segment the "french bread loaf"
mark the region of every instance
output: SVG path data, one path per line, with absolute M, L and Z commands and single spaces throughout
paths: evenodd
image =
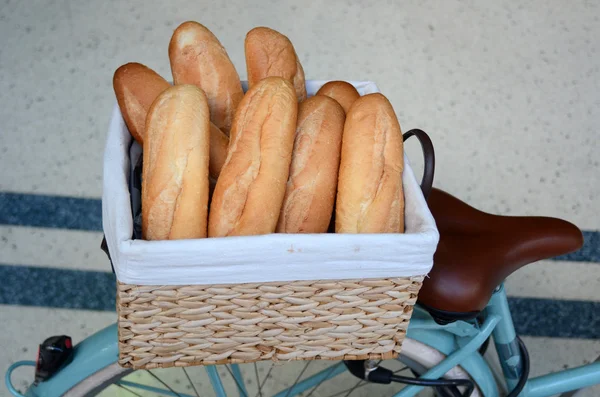
M 236 112 L 231 132 L 231 139 L 227 158 L 223 166 L 212 197 L 208 231 L 209 237 L 268 234 L 275 231 L 285 192 L 294 141 L 294 135 L 297 118 L 297 105 L 294 88 L 290 82 L 280 77 L 268 77 L 256 83 L 245 95 Z
M 150 107 L 157 96 L 171 86 L 166 80 L 153 70 L 139 63 L 128 63 L 119 67 L 115 72 L 113 78 L 113 86 L 119 107 L 126 124 L 132 136 L 140 145 L 143 144 L 143 138 L 147 113 Z
M 179 85 L 167 89 L 156 98 L 148 113 L 143 151 L 142 208 L 142 236 L 147 240 L 187 239 L 202 238 L 207 236 L 207 211 L 209 188 L 209 147 L 210 121 L 208 104 L 205 94 L 198 88 L 192 85 Z
M 304 71 L 294 48 L 290 40 L 284 35 L 272 29 L 264 27 L 257 27 L 247 33 L 245 41 L 245 53 L 248 79 L 248 83 L 250 88 L 264 78 L 271 76 L 278 76 L 288 80 L 293 84 L 299 103 L 307 98 Z
M 228 136 L 236 109 L 244 95 L 239 76 L 225 49 L 213 33 L 201 24 L 192 21 L 188 21 L 181 24 L 174 32 L 169 45 L 169 56 L 173 78 L 175 84 L 194 84 L 205 92 L 208 99 L 212 122 Z
M 345 114 L 340 104 L 327 96 L 314 96 L 299 104 L 298 117 L 291 166 L 284 199 L 276 231 L 282 233 L 326 233 L 331 219 L 336 193 L 342 135 L 344 126 Z
M 363 96 L 354 102 L 346 116 L 343 137 L 338 184 L 336 207 L 336 233 L 399 233 L 404 231 L 404 199 L 402 185 L 403 159 L 403 140 L 400 126 L 391 104 L 383 94 L 376 93 Z
M 151 69 L 141 64 L 130 63 L 120 67 L 115 73 L 113 81 L 114 88 L 119 106 L 124 119 L 133 137 L 142 146 L 147 115 L 150 107 L 157 96 L 171 86 L 167 81 Z M 210 174 L 214 179 L 218 178 L 222 165 L 226 158 L 229 139 L 222 131 L 211 122 L 210 129 Z
M 360 96 L 360 95 L 354 86 L 344 81 L 330 81 L 324 85 L 317 91 L 316 95 L 324 95 L 332 98 L 338 102 L 343 108 L 345 113 L 347 113 L 352 105 Z

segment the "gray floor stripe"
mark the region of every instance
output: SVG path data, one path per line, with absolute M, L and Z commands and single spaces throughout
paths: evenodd
M 101 200 L 97 199 L 27 194 L 0 192 L 0 224 L 8 225 L 67 229 L 90 231 L 102 231 L 102 217 Z

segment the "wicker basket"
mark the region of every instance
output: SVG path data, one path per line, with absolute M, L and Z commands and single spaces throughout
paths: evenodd
M 119 364 L 125 367 L 149 369 L 163 367 L 255 362 L 262 360 L 304 360 L 325 359 L 329 360 L 380 359 L 394 359 L 400 351 L 423 277 L 359 280 L 275 282 L 258 284 L 167 286 L 138 286 L 119 283 L 117 299 L 119 338 Z
M 131 138 L 117 106 L 115 106 L 107 140 L 104 163 L 103 226 L 108 251 L 118 280 L 117 300 L 120 365 L 134 369 L 250 362 L 265 360 L 297 360 L 386 359 L 396 357 L 400 351 L 423 278 L 431 268 L 439 234 L 419 186 L 406 159 L 404 173 L 406 234 L 278 234 L 208 239 L 157 241 L 141 241 L 139 226 L 141 149 Z M 360 93 L 378 92 L 377 86 L 370 82 L 353 82 Z M 324 81 L 307 81 L 307 91 L 311 96 L 323 85 Z

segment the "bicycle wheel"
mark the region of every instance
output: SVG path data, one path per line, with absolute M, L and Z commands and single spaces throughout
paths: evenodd
M 176 396 L 186 397 L 203 396 L 282 397 L 290 397 L 300 395 L 305 397 L 316 396 L 354 397 L 365 396 L 392 396 L 404 386 L 396 383 L 385 385 L 375 384 L 358 379 L 349 373 L 342 362 L 334 362 L 317 360 L 280 363 L 264 362 L 239 365 L 222 365 L 214 367 L 187 367 L 134 371 L 120 367 L 114 363 L 91 375 L 70 389 L 65 395 L 70 397 L 93 396 Z M 400 375 L 422 374 L 428 369 L 441 361 L 445 356 L 435 349 L 408 338 L 404 341 L 402 355 L 396 360 L 386 360 L 382 365 Z M 443 378 L 470 379 L 468 375 L 461 367 L 454 367 Z M 443 389 L 433 390 L 426 390 L 423 395 L 452 396 L 451 392 Z M 476 387 L 472 395 L 478 397 L 482 395 Z

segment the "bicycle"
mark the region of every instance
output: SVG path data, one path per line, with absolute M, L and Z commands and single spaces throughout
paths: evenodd
M 575 251 L 583 245 L 582 232 L 575 226 L 560 219 L 540 217 L 511 217 L 494 215 L 482 212 L 438 189 L 432 188 L 434 162 L 431 142 L 425 133 L 419 130 L 412 130 L 405 134 L 405 139 L 415 134 L 422 143 L 426 159 L 422 187 L 440 232 L 440 241 L 434 257 L 434 266 L 420 291 L 400 356 L 384 363 L 369 360 L 338 362 L 302 378 L 313 361 L 306 361 L 294 383 L 275 393 L 275 397 L 293 397 L 305 392 L 307 396 L 323 396 L 328 387 L 327 381 L 349 373 L 355 376 L 356 382 L 330 395 L 351 395 L 370 383 L 400 383 L 408 385 L 392 395 L 400 397 L 414 396 L 426 387 L 433 387 L 438 396 L 476 396 L 495 397 L 506 391 L 508 396 L 539 397 L 553 395 L 600 384 L 600 361 L 578 367 L 529 379 L 529 357 L 525 345 L 516 334 L 502 281 L 518 269 L 530 263 Z M 204 395 L 205 389 L 198 390 L 199 378 L 190 376 L 191 368 L 172 368 L 159 371 L 133 371 L 117 365 L 118 356 L 117 327 L 115 323 L 74 346 L 68 362 L 54 369 L 47 380 L 35 382 L 23 396 L 11 383 L 11 374 L 17 367 L 37 365 L 35 361 L 22 361 L 13 364 L 6 373 L 6 384 L 12 395 L 19 397 L 66 396 L 113 395 L 117 389 L 134 397 L 148 391 L 159 395 L 190 397 Z M 266 375 L 261 378 L 258 367 L 264 364 L 251 364 L 219 366 L 194 367 L 203 382 L 209 382 L 215 395 L 221 397 L 236 393 L 241 396 L 267 396 L 265 388 L 271 381 L 272 364 Z M 499 380 L 483 357 L 492 336 L 502 370 Z M 399 363 L 405 365 L 399 370 L 393 371 L 385 367 Z M 409 370 L 414 377 L 398 375 Z M 232 379 L 229 385 L 223 383 L 224 376 Z M 251 384 L 246 381 L 250 376 L 256 378 Z M 165 373 L 175 385 L 164 380 Z M 148 379 L 152 384 L 141 384 Z

